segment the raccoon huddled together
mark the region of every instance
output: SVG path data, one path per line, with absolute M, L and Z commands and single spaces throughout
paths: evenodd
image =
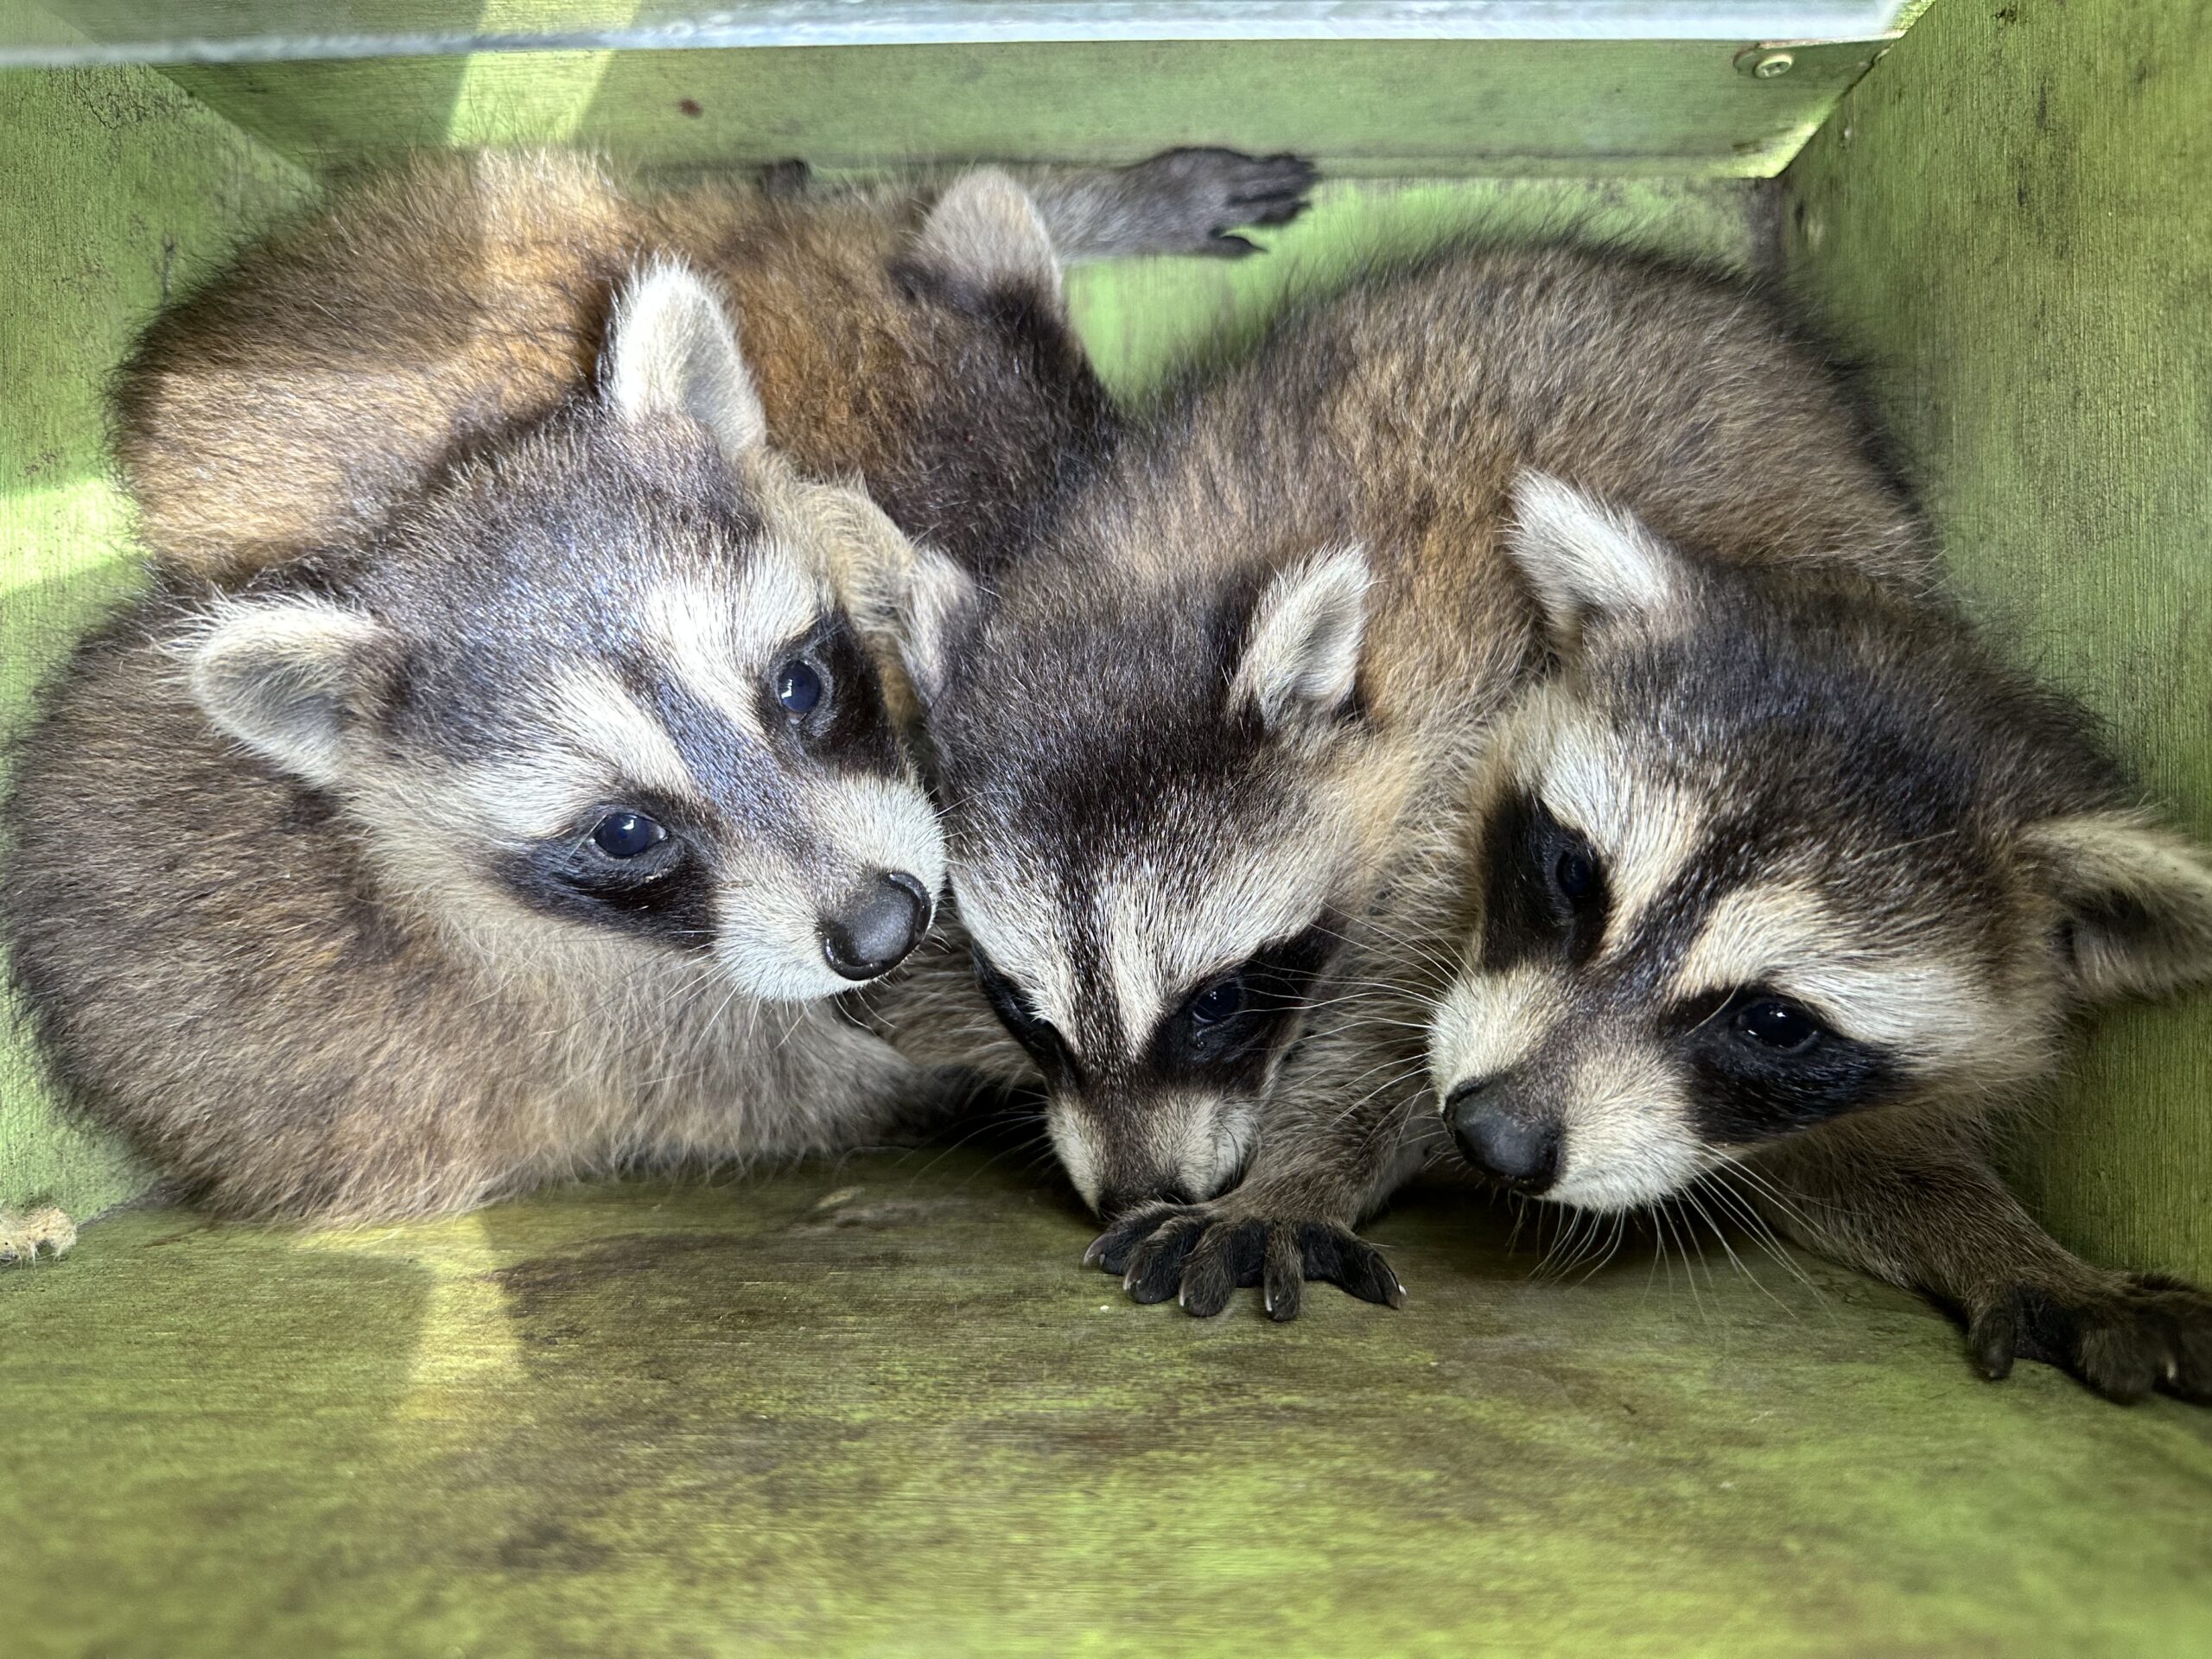
M 1312 178 L 1302 163 L 1187 150 L 1128 169 L 1020 181 L 979 168 L 933 192 L 818 194 L 798 175 L 651 196 L 560 156 L 425 162 L 270 244 L 153 331 L 124 378 L 122 448 L 158 575 L 151 594 L 79 651 L 17 755 L 5 901 L 14 974 L 60 1083 L 196 1196 L 237 1212 L 350 1217 L 463 1206 L 582 1169 L 850 1146 L 941 1111 L 975 1078 L 1042 1084 L 1046 1128 L 1074 1185 L 1110 1225 L 1091 1254 L 1138 1297 L 1218 1313 L 1243 1285 L 1288 1319 L 1309 1278 L 1395 1301 L 1396 1278 L 1354 1228 L 1415 1173 L 1449 1166 L 1539 1201 L 1616 1213 L 1704 1193 L 1959 1312 L 1984 1371 L 2045 1359 L 2111 1395 L 2212 1398 L 2212 1297 L 2177 1282 L 2096 1270 L 2047 1237 L 1994 1174 L 1987 1126 L 2050 1077 L 2078 1011 L 2212 979 L 2212 860 L 2155 820 L 2089 717 L 1984 639 L 1948 595 L 1932 540 L 1819 350 L 1740 284 L 1602 251 L 1461 247 L 1360 275 L 1131 417 L 1109 407 L 1065 321 L 1060 264 L 1123 252 L 1241 252 L 1234 227 L 1294 215 Z

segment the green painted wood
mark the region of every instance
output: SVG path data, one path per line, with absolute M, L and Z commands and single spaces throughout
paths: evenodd
M 2110 7 L 1941 0 L 1856 91 L 1786 176 L 1785 252 L 1792 272 L 1873 356 L 1877 394 L 1920 470 L 1953 557 L 1967 586 L 2018 623 L 2037 657 L 2108 716 L 2153 791 L 2199 836 L 2212 839 L 2212 11 L 2191 0 Z M 2201 995 L 2168 1007 L 2130 1009 L 2102 1023 L 2075 1077 L 2025 1136 L 2016 1161 L 2024 1185 L 2064 1240 L 2102 1261 L 2212 1277 L 2212 1001 Z
M 0 732 L 13 727 L 31 683 L 130 579 L 128 507 L 109 479 L 102 400 L 105 381 L 135 329 L 173 286 L 188 281 L 222 256 L 236 227 L 260 222 L 308 189 L 305 175 L 145 69 L 105 69 L 0 73 L 0 154 L 7 157 L 0 200 Z M 50 1194 L 79 1216 L 138 1191 L 145 1177 L 112 1147 L 53 1116 L 9 1011 L 0 1024 L 0 1204 Z
M 0 1279 L 0 1533 L 10 1540 L 0 1606 L 10 1659 L 98 1653 L 105 1659 L 762 1655 L 1535 1655 L 2197 1654 L 2212 1649 L 2212 1414 L 2164 1401 L 2117 1408 L 2034 1364 L 1995 1386 L 1970 1375 L 1955 1329 L 1914 1300 L 1813 1262 L 1689 1280 L 1630 1251 L 1585 1282 L 1532 1280 L 1535 1251 L 1505 1255 L 1503 1215 L 1447 1196 L 1382 1220 L 1413 1298 L 1395 1314 L 1320 1290 L 1295 1325 L 1269 1325 L 1248 1294 L 1215 1322 L 1133 1305 L 1079 1258 L 1090 1228 L 1013 1154 L 868 1159 L 718 1189 L 580 1188 L 448 1223 L 306 1239 L 142 1212 L 94 1227 L 71 1258 Z
M 1543 174 L 1768 177 L 1787 162 L 1872 55 L 1873 45 L 1803 49 L 1788 74 L 1760 80 L 1735 67 L 1738 42 L 1565 41 L 1143 41 L 497 54 L 465 57 L 178 66 L 168 71 L 191 92 L 280 150 L 315 163 L 426 143 L 576 140 L 639 161 L 680 164 L 768 162 L 798 155 L 819 165 L 866 167 L 942 161 L 1135 158 L 1172 143 L 1223 143 L 1257 151 L 1299 149 L 1342 174 L 1435 175 Z M 526 21 L 529 0 L 513 0 L 499 15 Z
M 1580 0 L 1565 7 L 1552 0 L 1110 0 L 1103 4 L 1041 0 L 743 0 L 735 4 L 687 0 L 536 0 L 480 6 L 445 0 L 349 0 L 338 9 L 318 0 L 43 0 L 85 33 L 73 49 L 23 39 L 0 12 L 0 61 L 58 67 L 95 61 L 169 62 L 392 55 L 544 47 L 696 48 L 1088 40 L 1573 38 L 1789 41 L 1864 38 L 1891 31 L 1928 0 Z

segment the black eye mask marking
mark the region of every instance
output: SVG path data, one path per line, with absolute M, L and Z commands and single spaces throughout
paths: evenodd
M 840 611 L 824 617 L 804 638 L 778 656 L 764 678 L 760 692 L 763 730 L 788 731 L 801 753 L 816 762 L 843 769 L 896 774 L 903 771 L 903 760 L 876 667 L 848 618 Z
M 1766 988 L 1755 986 L 1701 998 L 1675 1011 L 1669 1024 L 1687 1053 L 1693 1077 L 1693 1108 L 1700 1134 L 1715 1143 L 1740 1144 L 1777 1137 L 1881 1102 L 1897 1093 L 1905 1080 L 1903 1067 L 1884 1050 L 1840 1033 L 1802 1004 Z
M 1001 1024 L 1039 1065 L 1051 1087 L 1069 1090 L 1079 1080 L 1080 1073 L 1069 1046 L 1058 1031 L 1037 1014 L 1024 994 L 1014 982 L 998 970 L 978 946 L 972 952 L 977 984 Z
M 1481 851 L 1485 899 L 1481 958 L 1483 967 L 1495 972 L 1534 961 L 1586 962 L 1605 934 L 1611 901 L 1607 874 L 1595 850 L 1580 834 L 1564 824 L 1542 804 L 1526 796 L 1514 796 L 1493 814 L 1484 831 Z
M 525 905 L 543 913 L 632 933 L 684 950 L 705 950 L 712 945 L 714 882 L 685 823 L 682 807 L 672 802 L 643 797 L 609 803 L 585 810 L 568 830 L 499 861 L 499 878 Z
M 1318 925 L 1294 938 L 1265 947 L 1233 971 L 1201 984 L 1155 1028 L 1149 1057 L 1153 1068 L 1165 1077 L 1256 1086 L 1270 1051 L 1303 1008 L 1311 985 L 1335 949 L 1337 934 Z

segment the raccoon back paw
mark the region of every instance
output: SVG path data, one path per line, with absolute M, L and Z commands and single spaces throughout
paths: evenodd
M 1126 170 L 1128 180 L 1141 188 L 1142 251 L 1243 258 L 1260 251 L 1255 244 L 1234 232 L 1240 227 L 1274 226 L 1288 223 L 1304 213 L 1319 173 L 1311 162 L 1294 154 L 1255 156 L 1223 148 L 1185 148 L 1168 151 Z
M 2134 1402 L 2158 1389 L 2196 1403 L 2212 1404 L 2212 1294 L 2177 1280 L 2158 1275 L 2116 1276 L 2107 1289 L 2086 1294 L 2017 1285 L 1975 1313 L 1969 1324 L 1968 1349 L 1979 1370 L 1993 1380 L 2006 1376 L 2016 1357 L 2056 1365 L 2114 1402 Z
M 58 1206 L 42 1205 L 21 1215 L 0 1206 L 0 1266 L 32 1263 L 41 1254 L 57 1258 L 67 1253 L 77 1242 L 77 1229 L 73 1220 Z
M 1224 1312 L 1235 1289 L 1260 1287 L 1267 1315 L 1279 1324 L 1297 1317 L 1306 1280 L 1332 1282 L 1359 1299 L 1395 1307 L 1403 1305 L 1405 1291 L 1380 1251 L 1347 1230 L 1328 1222 L 1237 1217 L 1205 1206 L 1154 1205 L 1133 1212 L 1094 1242 L 1084 1260 L 1122 1276 L 1124 1287 L 1138 1303 L 1161 1302 L 1172 1295 L 1192 1316 L 1211 1317 Z

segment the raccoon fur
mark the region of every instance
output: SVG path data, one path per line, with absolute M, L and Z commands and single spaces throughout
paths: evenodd
M 301 557 L 228 592 L 171 576 L 78 649 L 14 756 L 4 912 L 15 983 L 66 1097 L 135 1144 L 190 1195 L 228 1213 L 358 1218 L 461 1208 L 556 1175 L 642 1160 L 801 1150 L 848 1141 L 887 1120 L 911 1068 L 837 1014 L 830 998 L 900 959 L 921 935 L 944 872 L 942 841 L 842 591 L 841 569 L 894 561 L 904 541 L 862 494 L 804 480 L 774 452 L 720 304 L 696 276 L 670 265 L 644 274 L 618 302 L 598 391 L 512 432 L 398 510 L 359 548 Z
M 1041 547 L 989 591 L 925 552 L 905 606 L 906 646 L 946 799 L 953 887 L 988 996 L 1050 1080 L 1049 1131 L 1078 1190 L 1119 1229 L 1104 1255 L 1147 1300 L 1184 1290 L 1210 1312 L 1266 1260 L 1277 1314 L 1294 1311 L 1300 1268 L 1389 1296 L 1395 1281 L 1348 1228 L 1402 1162 L 1399 1132 L 1421 1096 L 1421 1001 L 1406 972 L 1448 937 L 1425 897 L 1478 738 L 1542 669 L 1541 610 L 1503 547 L 1514 478 L 1537 465 L 1636 505 L 1657 525 L 1727 560 L 1794 570 L 1861 569 L 1916 588 L 1932 579 L 1923 531 L 1819 354 L 1739 285 L 1602 252 L 1459 250 L 1367 279 L 1281 320 L 1247 356 L 1197 377 L 1073 499 Z M 1360 1160 L 1304 1155 L 1298 1122 L 1353 1123 L 1370 1144 Z
M 157 318 L 118 379 L 116 440 L 149 552 L 177 571 L 231 580 L 300 552 L 359 539 L 438 467 L 459 462 L 511 424 L 541 417 L 590 378 L 615 289 L 643 262 L 672 258 L 709 276 L 731 305 L 776 447 L 808 477 L 858 477 L 898 524 L 985 574 L 1108 436 L 1111 411 L 1064 316 L 1061 265 L 1128 253 L 1251 251 L 1231 226 L 1286 222 L 1301 211 L 1314 171 L 1300 159 L 1178 150 L 1128 168 L 1041 175 L 1028 189 L 999 168 L 970 168 L 937 189 L 913 183 L 836 190 L 810 187 L 803 167 L 779 168 L 771 188 L 726 178 L 655 191 L 624 182 L 593 157 L 549 151 L 426 155 L 340 193 L 333 207 L 251 247 L 214 284 Z
M 1963 1316 L 1976 1365 L 2001 1376 L 2018 1356 L 2050 1362 L 2123 1400 L 2158 1389 L 2212 1402 L 2212 1296 L 2174 1281 L 2098 1270 L 2052 1241 L 2006 1191 L 1988 1160 L 1990 1119 L 2051 1079 L 2071 1018 L 2088 1007 L 2212 981 L 2212 858 L 2157 820 L 2084 710 L 2005 661 L 1946 605 L 1859 585 L 1710 563 L 1554 480 L 1523 486 L 1517 555 L 1543 601 L 1559 665 L 1498 724 L 1469 788 L 1461 865 L 1471 918 L 1458 971 L 1430 1017 L 1433 1096 L 1466 1160 L 1500 1186 L 1600 1213 L 1681 1200 L 1713 1216 L 1764 1214 L 1814 1249 L 1936 1298 Z
M 956 938 L 922 950 L 898 991 L 906 1058 L 883 1044 L 885 1015 L 825 1000 L 896 963 L 923 935 L 942 874 L 941 842 L 892 723 L 900 702 L 871 659 L 875 601 L 908 546 L 863 497 L 806 478 L 861 474 L 906 520 L 982 574 L 1010 552 L 1068 469 L 1111 442 L 1109 412 L 1064 319 L 1059 260 L 1130 251 L 1249 252 L 1230 227 L 1294 217 L 1313 175 L 1303 162 L 1186 150 L 1115 172 L 1050 175 L 1032 195 L 995 169 L 971 170 L 938 191 L 813 194 L 795 167 L 761 188 L 720 184 L 649 197 L 621 189 L 589 160 L 557 155 L 425 157 L 250 251 L 226 277 L 156 323 L 121 378 L 118 440 L 161 579 L 155 594 L 80 649 L 17 753 L 3 899 L 15 982 L 67 1096 L 130 1138 L 188 1193 L 228 1212 L 353 1218 L 464 1207 L 558 1174 L 625 1164 L 808 1150 L 877 1135 L 930 1064 L 1017 1054 L 977 1008 Z M 128 826 L 87 852 L 73 825 Z M 744 298 L 740 352 L 720 296 Z

